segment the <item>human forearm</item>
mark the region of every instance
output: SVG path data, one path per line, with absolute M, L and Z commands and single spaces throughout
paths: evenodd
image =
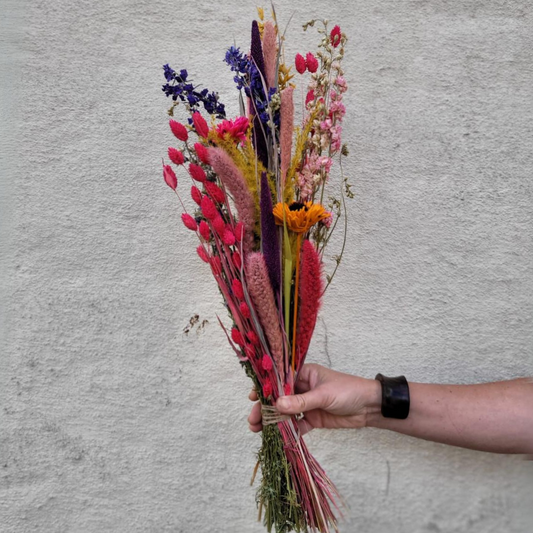
M 387 429 L 423 439 L 479 450 L 500 453 L 533 453 L 533 383 L 525 378 L 516 380 L 476 385 L 441 385 L 414 383 L 409 383 L 411 403 L 409 417 L 404 420 L 384 418 L 375 404 L 375 397 L 369 404 L 366 426 Z

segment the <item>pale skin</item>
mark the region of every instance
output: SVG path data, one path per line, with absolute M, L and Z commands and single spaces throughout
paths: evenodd
M 296 383 L 296 394 L 280 398 L 276 403 L 279 413 L 290 415 L 301 413 L 305 415 L 298 423 L 303 434 L 315 428 L 354 428 L 373 427 L 390 430 L 426 440 L 482 451 L 509 454 L 533 454 L 533 379 L 527 378 L 473 385 L 442 385 L 409 382 L 410 398 L 410 410 L 408 418 L 404 420 L 385 418 L 381 415 L 382 385 L 377 381 L 335 371 L 316 364 L 305 364 L 302 369 Z M 260 404 L 256 401 L 248 418 L 251 431 L 258 432 L 262 430 Z M 252 401 L 259 399 L 253 390 L 249 395 Z

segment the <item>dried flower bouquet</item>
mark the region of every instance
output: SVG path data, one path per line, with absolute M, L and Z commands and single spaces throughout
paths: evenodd
M 188 115 L 184 123 L 170 119 L 170 130 L 182 144 L 168 149 L 169 164 L 163 164 L 164 181 L 177 193 L 182 209 L 182 222 L 198 237 L 197 255 L 209 266 L 221 292 L 233 324 L 229 329 L 219 320 L 231 346 L 254 384 L 265 410 L 262 447 L 257 454 L 263 477 L 257 495 L 259 511 L 269 532 L 308 531 L 338 531 L 335 513 L 339 496 L 333 484 L 307 449 L 295 418 L 281 418 L 274 408 L 279 396 L 294 393 L 296 381 L 310 345 L 322 297 L 341 258 L 336 255 L 333 274 L 323 278 L 323 254 L 344 208 L 344 195 L 352 196 L 347 181 L 341 177 L 338 197 L 329 195 L 327 208 L 323 205 L 334 158 L 347 155 L 346 147 L 341 144 L 341 125 L 345 110 L 342 97 L 347 89 L 341 65 L 346 39 L 337 24 L 330 30 L 326 20 L 313 20 L 304 25 L 304 31 L 313 26 L 321 37 L 317 53 L 296 54 L 294 67 L 306 87 L 302 97 L 302 124 L 295 127 L 295 75 L 285 62 L 283 44 L 285 37 L 278 26 L 274 10 L 271 20 L 265 20 L 263 9 L 259 9 L 259 20 L 252 22 L 250 53 L 244 53 L 232 45 L 226 52 L 225 61 L 233 72 L 239 95 L 241 115 L 229 120 L 217 93 L 193 85 L 186 70 L 176 71 L 164 65 L 165 84 L 162 89 L 174 102 L 168 113 L 173 117 L 177 106 L 182 105 Z M 191 177 L 190 201 L 179 195 L 177 178 L 172 163 Z

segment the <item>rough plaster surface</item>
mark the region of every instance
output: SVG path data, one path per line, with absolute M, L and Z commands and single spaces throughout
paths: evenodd
M 0 443 L 0 531 L 5 532 L 261 532 L 255 520 L 254 491 L 248 486 L 259 438 L 247 431 L 248 384 L 217 325 L 215 313 L 225 314 L 212 281 L 193 253 L 193 241 L 180 224 L 175 199 L 162 182 L 160 160 L 172 138 L 166 127 L 161 65 L 187 66 L 196 80 L 218 90 L 233 112 L 237 111 L 230 74 L 220 60 L 227 44 L 246 45 L 255 2 L 68 0 L 21 2 L 2 1 L 2 185 L 2 322 Z M 527 1 L 465 0 L 277 1 L 282 22 L 294 12 L 288 46 L 290 52 L 312 49 L 314 38 L 300 32 L 300 24 L 315 15 L 339 21 L 350 38 L 345 70 L 350 85 L 345 135 L 352 151 L 346 165 L 357 197 L 349 206 L 349 240 L 344 263 L 325 301 L 310 359 L 365 376 L 403 373 L 412 381 L 473 383 L 533 374 L 532 333 L 533 6 Z M 520 533 L 532 531 L 532 464 L 519 458 L 465 451 L 376 430 L 316 432 L 308 437 L 309 445 L 344 494 L 349 508 L 341 532 L 419 532 Z M 195 313 L 205 325 L 183 332 Z

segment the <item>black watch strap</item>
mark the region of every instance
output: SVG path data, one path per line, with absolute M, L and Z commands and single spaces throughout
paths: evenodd
M 382 389 L 382 401 L 381 412 L 383 416 L 387 418 L 406 419 L 409 413 L 410 404 L 409 387 L 405 376 L 393 377 L 386 377 L 379 373 L 374 378 L 381 383 Z

